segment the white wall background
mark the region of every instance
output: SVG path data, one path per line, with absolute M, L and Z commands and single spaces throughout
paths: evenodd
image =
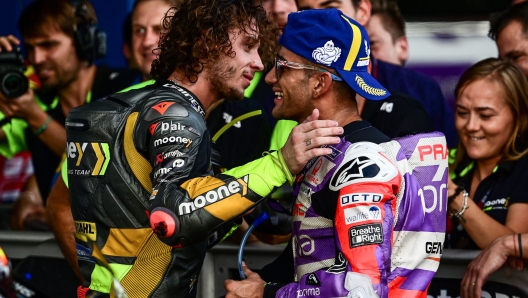
M 487 37 L 487 33 L 489 28 L 489 22 L 451 22 L 447 23 L 433 22 L 419 22 L 406 24 L 406 29 L 410 47 L 410 57 L 407 63 L 408 67 L 414 64 L 439 64 L 443 65 L 448 64 L 472 64 L 485 58 L 497 56 L 497 49 L 494 41 Z

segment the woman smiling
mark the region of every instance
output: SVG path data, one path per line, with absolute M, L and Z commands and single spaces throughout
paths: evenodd
M 474 65 L 463 74 L 455 90 L 457 98 L 455 124 L 460 137 L 460 142 L 452 169 L 451 179 L 449 186 L 448 209 L 453 219 L 448 227 L 447 246 L 451 248 L 480 249 L 487 247 L 495 238 L 504 235 L 528 232 L 528 148 L 527 144 L 528 134 L 528 82 L 520 69 L 512 62 L 495 58 L 489 58 Z

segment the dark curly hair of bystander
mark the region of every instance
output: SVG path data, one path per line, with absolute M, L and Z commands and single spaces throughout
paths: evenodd
M 233 31 L 238 28 L 242 32 L 253 34 L 258 34 L 259 45 L 259 53 L 264 65 L 269 65 L 274 56 L 278 32 L 278 28 L 267 18 L 265 10 L 260 6 L 255 5 L 252 0 L 189 0 L 181 2 L 179 6 L 171 8 L 166 14 L 162 22 L 163 27 L 159 47 L 154 51 L 159 57 L 153 61 L 151 75 L 155 79 L 166 79 L 177 69 L 182 72 L 190 82 L 196 82 L 198 74 L 202 72 L 206 64 L 213 64 L 226 55 L 233 58 L 236 54 L 232 49 L 232 44 L 234 40 Z M 253 32 L 247 32 L 253 28 L 259 31 Z M 253 23 L 257 26 L 249 26 Z

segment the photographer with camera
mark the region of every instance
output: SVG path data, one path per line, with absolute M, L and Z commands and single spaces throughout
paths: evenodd
M 42 88 L 35 91 L 24 85 L 24 81 L 11 74 L 24 71 L 23 64 L 19 64 L 21 57 L 17 48 L 22 42 L 12 35 L 0 37 L 0 110 L 4 115 L 0 137 L 0 154 L 8 158 L 22 150 L 30 150 L 34 166 L 36 182 L 33 187 L 26 185 L 25 196 L 16 203 L 14 218 L 11 225 L 16 229 L 23 229 L 26 224 L 25 218 L 44 211 L 44 202 L 48 195 L 56 169 L 59 164 L 66 145 L 66 136 L 64 125 L 66 116 L 72 108 L 84 104 L 120 90 L 131 85 L 139 76 L 139 72 L 126 70 L 115 70 L 103 65 L 95 66 L 94 61 L 105 56 L 106 49 L 106 36 L 97 26 L 97 19 L 92 5 L 87 0 L 36 0 L 24 9 L 18 23 L 29 62 L 34 68 Z M 11 69 L 10 76 L 3 75 L 6 68 Z M 16 84 L 19 80 L 23 85 Z

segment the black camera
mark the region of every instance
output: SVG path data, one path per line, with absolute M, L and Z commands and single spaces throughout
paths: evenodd
M 13 52 L 0 52 L 0 90 L 7 98 L 15 98 L 21 96 L 28 90 L 29 84 L 28 80 L 24 74 L 26 69 L 20 48 L 17 47 Z

